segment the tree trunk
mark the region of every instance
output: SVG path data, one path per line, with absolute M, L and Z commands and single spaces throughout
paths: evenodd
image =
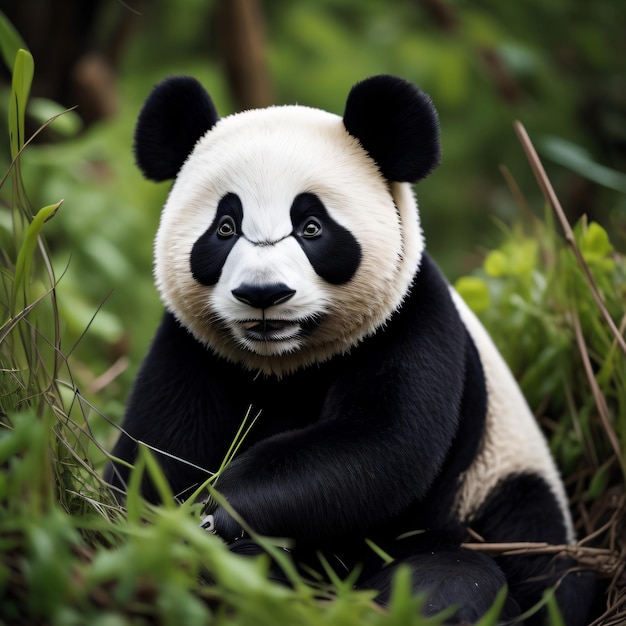
M 265 53 L 265 33 L 262 8 L 259 0 L 218 0 L 216 4 L 216 19 L 218 51 L 225 70 L 234 104 L 238 110 L 265 107 L 273 103 L 273 95 Z

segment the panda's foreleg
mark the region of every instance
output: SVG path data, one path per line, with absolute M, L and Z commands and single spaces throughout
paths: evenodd
M 527 474 L 511 477 L 502 483 L 482 507 L 470 526 L 487 542 L 494 543 L 527 542 L 545 542 L 556 545 L 566 544 L 568 540 L 565 513 L 547 483 L 540 476 Z M 506 577 L 511 596 L 517 601 L 523 611 L 529 610 L 540 601 L 545 590 L 557 584 L 556 599 L 567 626 L 581 626 L 587 623 L 595 589 L 595 578 L 592 572 L 571 571 L 577 566 L 573 558 L 536 553 L 520 555 L 498 557 L 497 561 Z M 525 624 L 542 624 L 545 619 L 545 611 L 538 611 L 534 616 L 526 620 Z
M 359 583 L 359 587 L 378 590 L 377 602 L 385 605 L 389 602 L 396 573 L 399 567 L 408 566 L 411 571 L 413 592 L 417 594 L 425 594 L 427 598 L 421 612 L 427 616 L 435 615 L 450 607 L 457 607 L 446 623 L 474 623 L 492 606 L 499 592 L 506 584 L 506 577 L 496 562 L 491 558 L 481 553 L 463 548 L 457 545 L 436 539 L 420 541 L 412 550 L 404 549 L 404 554 L 378 572 Z M 500 619 L 511 619 L 519 615 L 519 607 L 512 597 L 508 597 Z
M 467 333 L 453 306 L 447 286 L 426 257 L 417 280 L 399 315 L 391 320 L 384 333 L 371 337 L 336 363 L 319 366 L 331 368 L 332 382 L 325 391 L 319 417 L 305 427 L 285 430 L 259 441 L 236 457 L 219 477 L 215 486 L 252 529 L 262 534 L 284 536 L 310 544 L 323 544 L 343 537 L 366 536 L 369 530 L 392 519 L 426 496 L 441 470 L 458 429 L 466 371 Z M 240 531 L 223 507 L 214 512 L 217 533 L 228 541 Z M 315 372 L 310 371 L 311 392 L 315 393 Z

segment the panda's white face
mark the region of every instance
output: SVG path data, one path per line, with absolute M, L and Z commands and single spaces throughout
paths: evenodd
M 387 182 L 370 156 L 346 130 L 340 117 L 311 108 L 290 106 L 249 111 L 222 119 L 201 139 L 181 169 L 164 209 L 155 245 L 155 271 L 158 288 L 167 307 L 194 336 L 220 354 L 247 367 L 278 375 L 344 352 L 385 323 L 406 294 L 424 249 L 416 205 L 409 184 Z

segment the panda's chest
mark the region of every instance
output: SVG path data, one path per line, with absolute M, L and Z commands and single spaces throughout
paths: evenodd
M 314 367 L 279 379 L 260 376 L 256 377 L 248 373 L 236 382 L 231 378 L 224 390 L 230 401 L 226 401 L 230 409 L 226 417 L 229 422 L 229 431 L 240 426 L 247 415 L 246 423 L 254 419 L 254 424 L 247 436 L 242 449 L 246 448 L 261 440 L 286 431 L 302 428 L 319 420 L 322 415 L 332 378 L 325 367 Z

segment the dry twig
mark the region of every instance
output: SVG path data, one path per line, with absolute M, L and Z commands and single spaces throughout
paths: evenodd
M 626 341 L 619 331 L 605 306 L 589 268 L 575 240 L 574 234 L 561 205 L 524 126 L 518 120 L 514 124 L 515 131 L 522 145 L 540 187 L 546 199 L 553 208 L 563 229 L 566 241 L 572 249 L 586 279 L 593 297 L 621 350 L 626 354 Z

